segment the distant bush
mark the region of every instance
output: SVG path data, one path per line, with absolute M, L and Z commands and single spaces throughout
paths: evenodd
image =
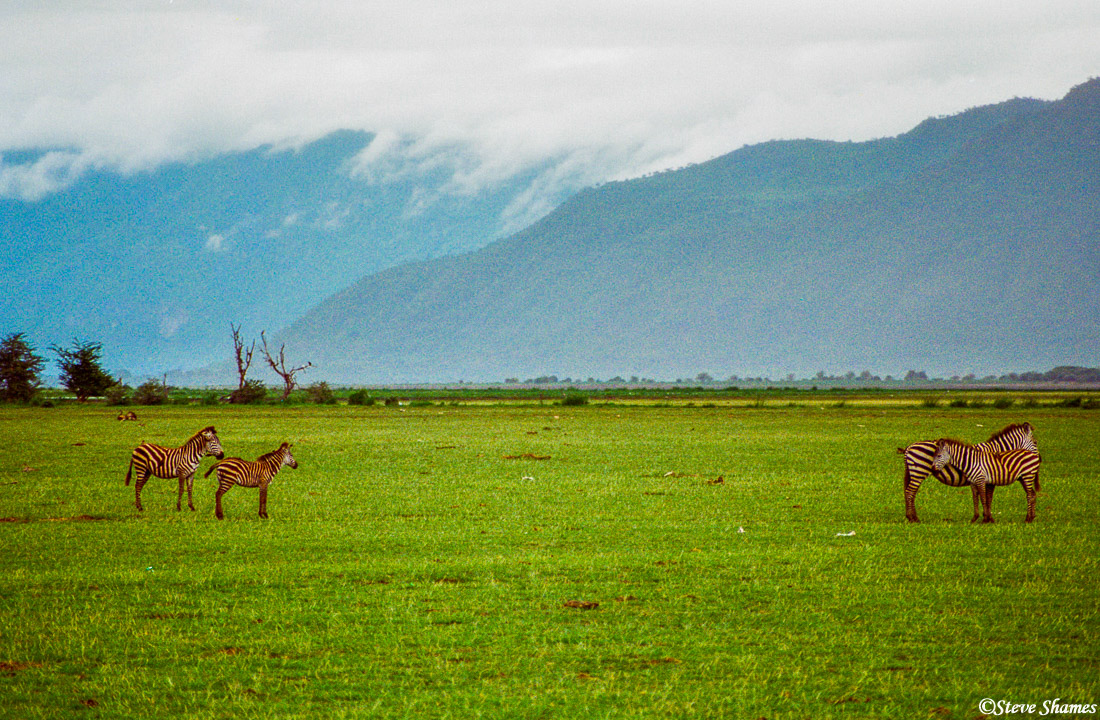
M 373 406 L 375 401 L 366 390 L 361 389 L 354 392 L 349 396 L 348 401 L 349 405 Z
M 261 402 L 267 397 L 267 389 L 260 381 L 254 380 L 246 380 L 243 387 L 239 388 L 231 393 L 229 397 L 230 404 L 253 404 Z
M 969 406 L 969 402 L 964 399 L 956 399 L 949 402 L 949 407 L 956 408 L 965 408 Z
M 387 397 L 384 401 L 384 406 L 397 406 L 401 404 L 399 398 L 391 396 L 392 397 Z
M 316 404 L 336 404 L 336 399 L 335 395 L 327 383 L 322 381 L 317 383 L 312 384 L 306 388 L 306 395 L 309 402 Z
M 131 387 L 120 383 L 108 387 L 104 394 L 108 404 L 112 406 L 121 406 L 130 404 L 131 400 Z
M 219 404 L 220 400 L 220 394 L 215 391 L 210 391 L 203 395 L 200 400 L 200 404 L 204 406 L 215 406 Z
M 1015 400 L 1011 398 L 1001 397 L 994 401 L 993 407 L 997 409 L 1006 409 L 1011 407 L 1015 404 Z
M 165 404 L 167 402 L 169 394 L 169 388 L 160 381 L 151 379 L 141 385 L 134 391 L 133 400 L 136 404 L 148 406 Z
M 921 406 L 925 408 L 935 408 L 939 407 L 939 401 L 935 398 L 924 398 L 922 401 Z
M 561 405 L 566 406 L 580 406 L 587 405 L 589 401 L 588 397 L 579 393 L 569 393 L 561 400 Z

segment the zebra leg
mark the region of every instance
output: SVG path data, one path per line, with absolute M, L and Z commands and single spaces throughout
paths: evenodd
M 980 509 L 982 505 L 982 502 L 979 491 L 976 485 L 971 485 L 973 504 L 973 515 L 970 522 L 973 524 L 979 519 Z
M 268 516 L 266 508 L 267 498 L 267 488 L 266 484 L 260 487 L 259 496 L 259 517 L 267 520 Z
M 187 490 L 189 510 L 193 511 L 197 510 L 193 504 L 193 499 L 192 495 L 195 472 L 192 472 L 187 478 L 186 486 Z
M 991 499 L 987 492 L 987 488 L 989 484 L 984 476 L 977 480 L 978 493 L 982 500 L 984 513 L 982 523 L 993 523 L 994 521 L 991 512 L 990 503 Z
M 915 509 L 915 497 L 920 488 L 923 478 L 914 478 L 907 466 L 904 481 L 904 491 L 906 515 L 907 521 L 911 523 L 918 523 L 920 522 Z
M 220 520 L 224 519 L 222 504 L 222 496 L 233 486 L 230 484 L 228 485 L 220 483 L 218 489 L 216 492 L 216 518 Z
M 144 511 L 141 501 L 141 491 L 149 478 L 149 474 L 146 468 L 139 468 L 135 480 L 135 503 L 138 511 Z
M 1035 516 L 1036 494 L 1036 489 L 1038 485 L 1038 477 L 1037 474 L 1030 478 L 1030 480 L 1022 478 L 1021 482 L 1024 486 L 1027 499 L 1027 512 L 1025 522 L 1033 522 Z
M 181 507 L 182 497 L 186 480 L 186 476 L 181 474 L 182 475 L 178 475 L 178 487 L 177 508 L 177 512 L 181 511 Z

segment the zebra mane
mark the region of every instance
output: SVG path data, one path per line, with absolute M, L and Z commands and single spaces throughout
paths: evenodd
M 283 443 L 279 448 L 270 452 L 264 454 L 257 458 L 257 462 L 262 462 L 276 458 L 278 456 L 282 455 L 287 446 L 287 443 Z
M 1022 431 L 1029 434 L 1032 433 L 1033 429 L 1030 423 L 1024 422 L 1026 423 L 1014 423 L 1007 426 L 1001 430 L 995 433 L 989 438 L 987 442 L 991 442 L 1001 437 L 1017 431 Z
M 206 433 L 212 433 L 216 435 L 216 431 L 215 431 L 213 426 L 209 426 L 200 430 L 195 433 L 189 438 L 188 443 L 199 441 Z

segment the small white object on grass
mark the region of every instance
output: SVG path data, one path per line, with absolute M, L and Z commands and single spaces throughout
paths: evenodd
M 856 534 L 855 531 L 851 531 L 847 533 L 837 533 L 836 536 L 847 537 L 853 536 Z

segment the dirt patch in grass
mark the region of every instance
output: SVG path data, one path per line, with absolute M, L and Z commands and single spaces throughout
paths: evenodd
M 18 672 L 32 668 L 42 667 L 40 663 L 28 663 L 8 661 L 0 661 L 0 675 L 12 677 Z
M 65 517 L 42 518 L 44 521 L 53 522 L 81 522 L 102 521 L 110 519 L 103 516 L 96 516 L 84 514 L 75 516 Z

